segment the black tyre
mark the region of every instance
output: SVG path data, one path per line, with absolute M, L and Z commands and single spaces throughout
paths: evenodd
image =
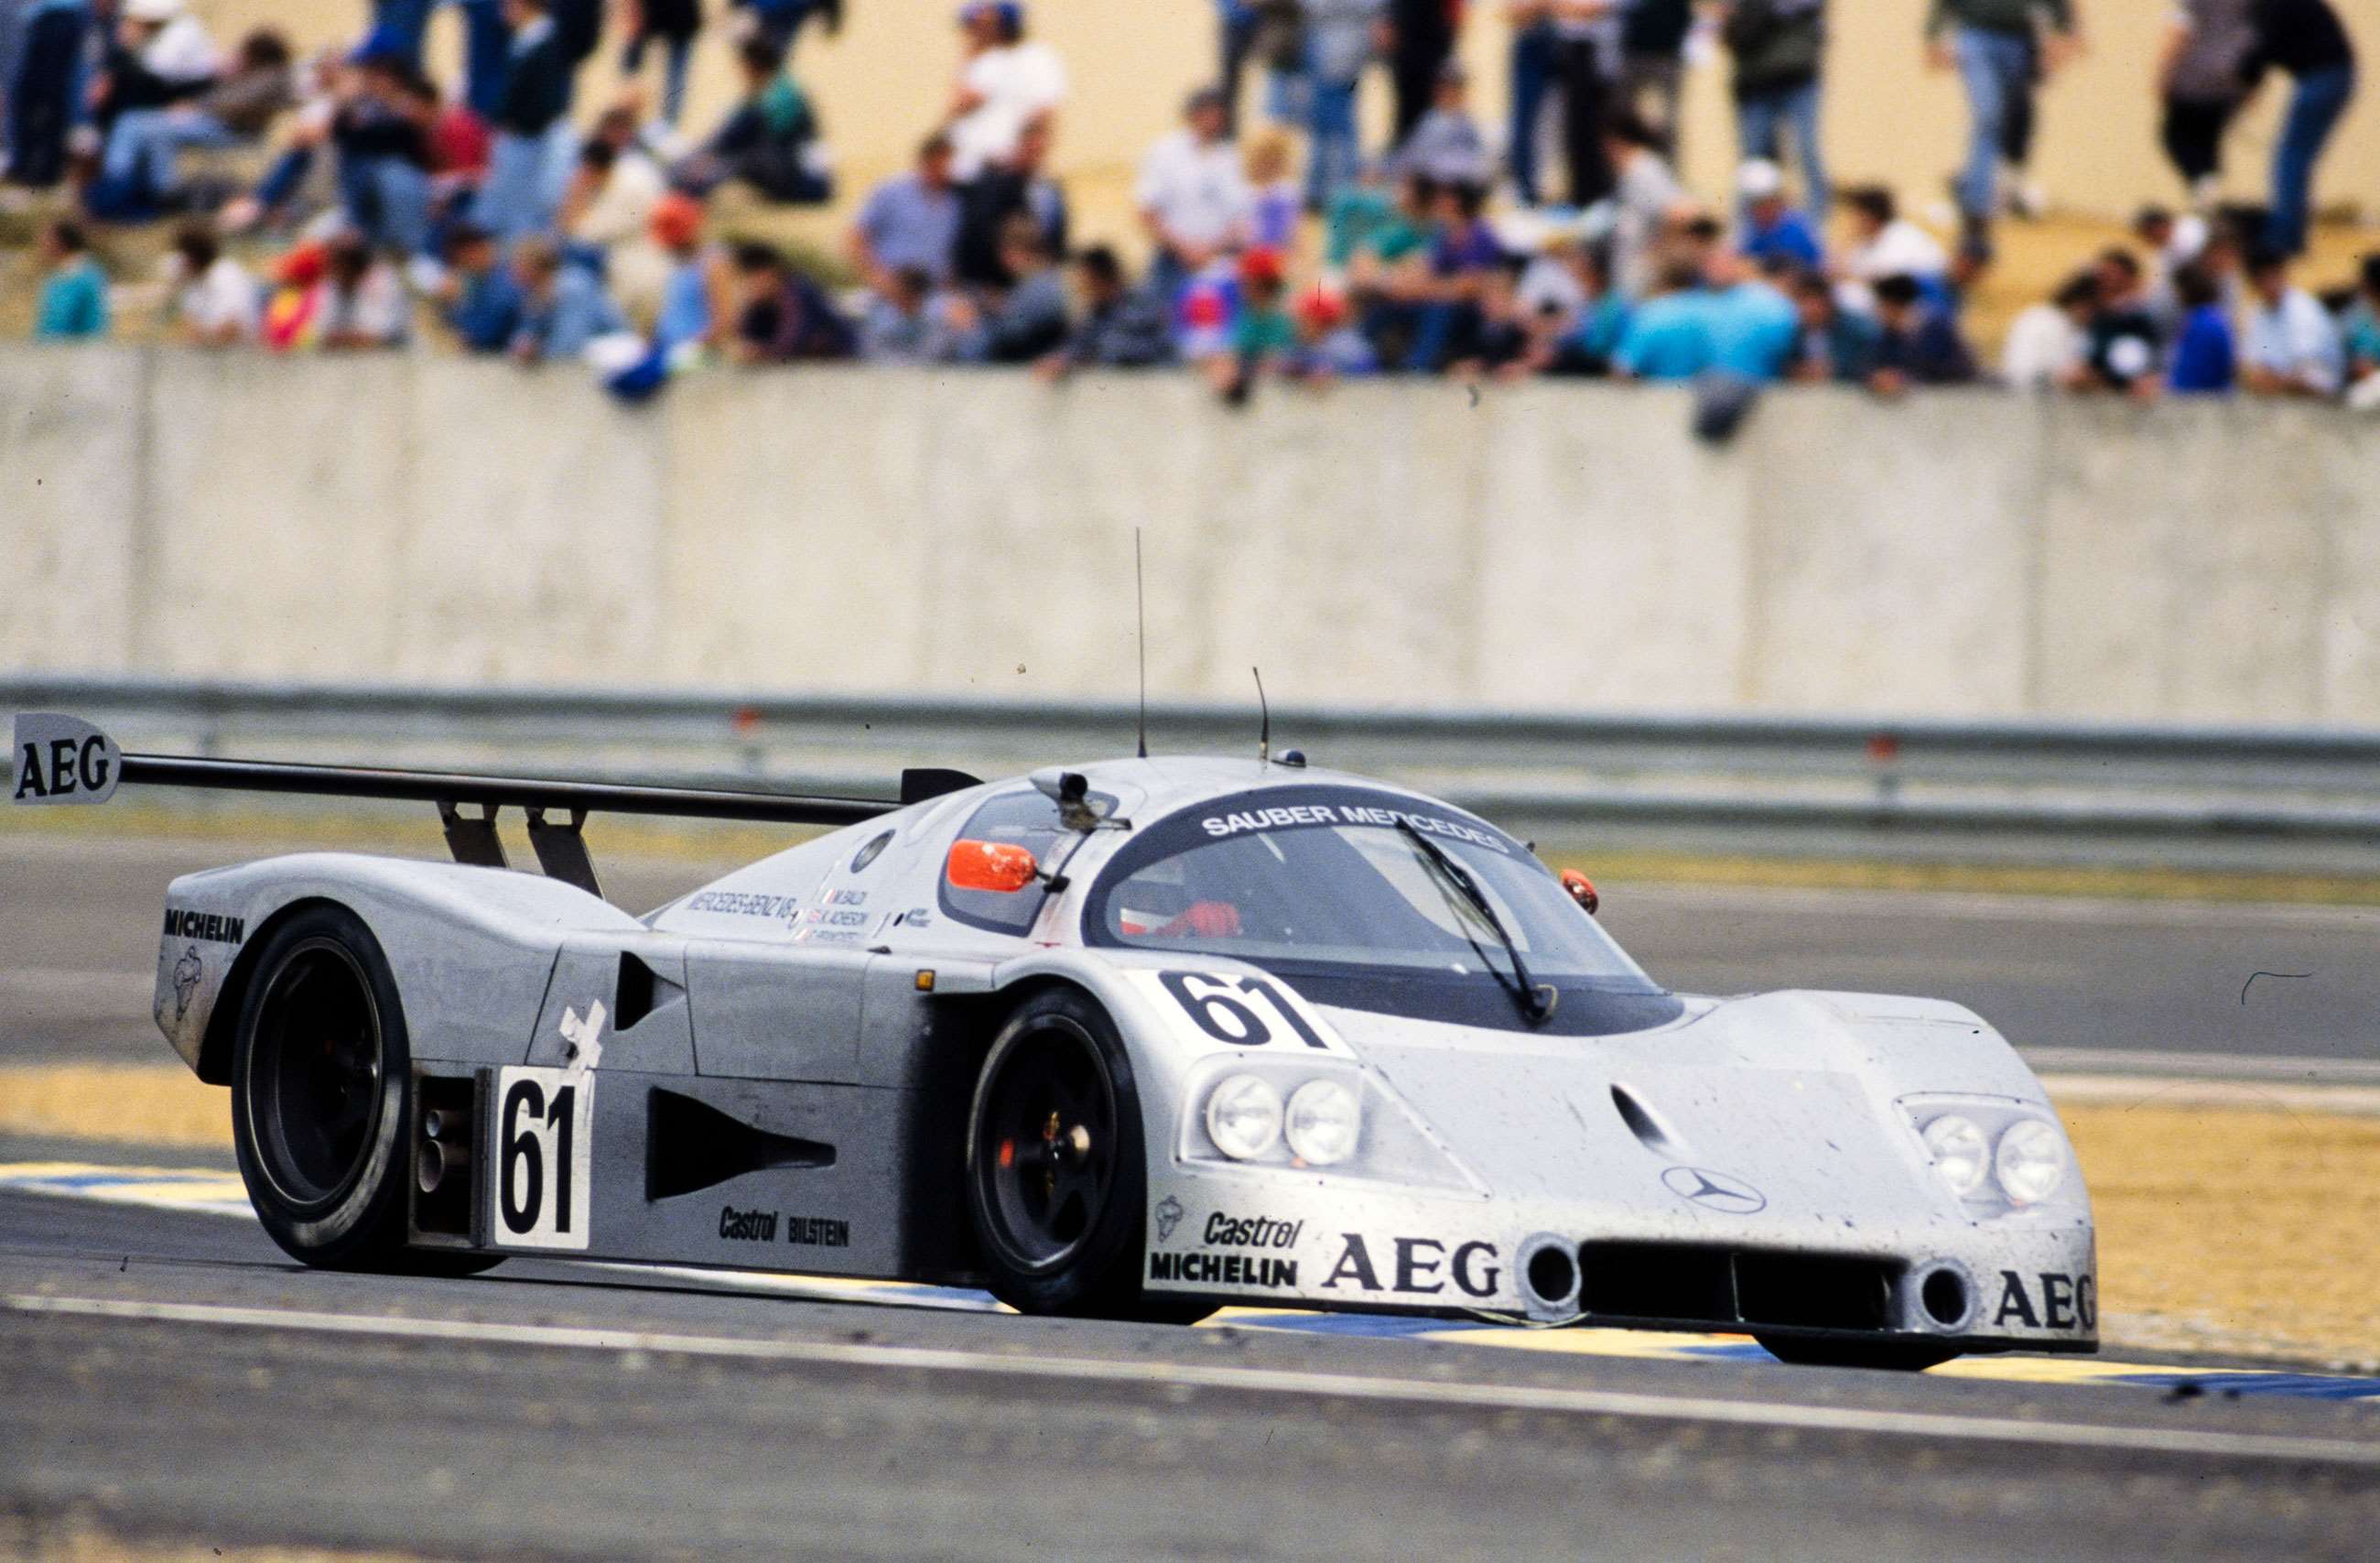
M 1028 999 L 1013 1014 L 989 1051 L 975 1092 L 966 1152 L 970 1212 L 992 1292 L 1023 1313 L 1189 1324 L 1213 1312 L 1212 1304 L 1143 1296 L 1140 1287 L 1147 1182 L 1140 1106 L 1129 1057 L 1114 1025 L 1097 1003 L 1075 989 L 1049 989 Z
M 1798 1365 L 1859 1368 L 1919 1373 L 1961 1355 L 1957 1349 L 1925 1341 L 1881 1341 L 1839 1340 L 1755 1335 L 1757 1344 L 1782 1362 Z
M 387 1272 L 466 1274 L 491 1266 L 495 1256 L 406 1250 L 410 1059 L 402 1005 L 382 950 L 362 921 L 345 909 L 328 904 L 305 908 L 274 927 L 258 951 L 235 1034 L 232 1098 L 236 1152 L 244 1180 L 264 1228 L 285 1252 L 312 1267 Z

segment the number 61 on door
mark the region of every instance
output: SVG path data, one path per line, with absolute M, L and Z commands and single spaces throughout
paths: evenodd
M 494 1208 L 491 1229 L 494 1244 L 505 1248 L 585 1250 L 589 1246 L 591 1139 L 593 1076 L 589 1072 L 552 1068 L 510 1067 L 500 1069 L 485 1153 L 494 1172 Z

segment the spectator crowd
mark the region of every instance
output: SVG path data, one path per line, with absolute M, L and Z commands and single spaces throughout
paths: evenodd
M 453 0 L 466 42 L 460 81 L 439 83 L 423 66 L 431 0 L 375 0 L 353 45 L 303 59 L 270 27 L 224 46 L 181 0 L 0 0 L 6 179 L 72 201 L 44 226 L 37 336 L 67 339 L 108 333 L 112 295 L 89 238 L 93 228 L 172 223 L 164 310 L 182 341 L 285 351 L 385 349 L 434 331 L 469 352 L 591 363 L 624 394 L 646 393 L 689 365 L 826 360 L 1027 366 L 1051 381 L 1081 369 L 1184 365 L 1232 401 L 1269 380 L 1316 385 L 1357 375 L 1594 376 L 1716 386 L 1718 406 L 1777 382 L 1834 382 L 1886 395 L 1991 379 L 2022 389 L 2135 397 L 2249 394 L 2380 401 L 2380 254 L 2329 295 L 2301 282 L 2313 170 L 2357 87 L 2355 45 L 2331 0 L 2178 0 L 2159 70 L 2160 140 L 2183 192 L 2019 316 L 1992 362 L 1969 334 L 1970 302 L 1997 261 L 1998 224 L 2043 205 L 2029 167 L 2040 86 L 2083 45 L 2082 0 L 1933 0 L 1912 56 L 1957 74 L 1969 105 L 1969 149 L 1951 182 L 1956 225 L 1939 238 L 1880 185 L 1837 189 L 1821 156 L 1828 0 L 1507 0 L 1497 18 L 1447 0 L 1215 0 L 1217 70 L 1138 163 L 1135 234 L 1084 242 L 1052 161 L 1070 76 L 1020 0 L 964 4 L 945 96 L 921 101 L 913 165 L 864 193 L 838 258 L 722 236 L 721 191 L 768 206 L 822 206 L 837 195 L 827 128 L 794 65 L 807 31 L 842 26 L 841 0 Z M 1697 203 L 1676 176 L 1682 77 L 1705 55 L 1724 60 L 1735 105 L 1738 170 L 1724 204 Z M 2289 93 L 2264 204 L 2226 207 L 2215 198 L 2226 140 L 2240 111 L 2268 80 Z M 1462 26 L 1509 27 L 1510 119 L 1483 124 L 1455 48 Z M 685 125 L 688 64 L 706 46 L 733 56 L 737 99 L 714 124 Z M 1366 146 L 1355 103 L 1376 71 L 1392 95 L 1391 134 Z

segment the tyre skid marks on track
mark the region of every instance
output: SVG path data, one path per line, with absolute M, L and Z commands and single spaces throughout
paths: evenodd
M 1226 1307 L 1204 1325 L 1425 1340 L 1597 1356 L 1767 1362 L 1769 1355 L 1744 1337 L 1593 1328 L 1525 1329 L 1498 1325 L 1391 1315 L 1343 1314 Z M 2018 1356 L 1961 1358 L 1928 1371 L 1934 1375 L 2035 1384 L 2101 1385 L 2165 1391 L 2188 1384 L 2208 1392 L 2380 1402 L 2380 1379 L 2255 1368 L 2186 1368 L 2089 1358 Z M 51 1162 L 0 1165 L 0 1190 L 252 1218 L 253 1213 L 237 1173 Z M 625 1276 L 660 1276 L 727 1289 L 816 1301 L 878 1304 L 943 1311 L 1007 1312 L 1004 1305 L 977 1290 L 923 1284 L 670 1265 L 596 1262 L 591 1266 Z

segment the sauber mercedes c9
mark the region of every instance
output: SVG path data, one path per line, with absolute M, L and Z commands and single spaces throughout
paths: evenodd
M 438 805 L 456 863 L 311 852 L 191 874 L 166 890 L 154 1001 L 157 1025 L 202 1081 L 229 1088 L 239 1168 L 266 1230 L 310 1265 L 464 1274 L 521 1252 L 981 1286 L 1022 1312 L 1189 1321 L 1228 1303 L 1748 1333 L 1787 1361 L 1920 1367 L 1962 1352 L 2096 1347 L 2092 1210 L 2068 1142 L 2038 1081 L 1989 1024 L 1938 1000 L 1803 990 L 1713 999 L 1665 990 L 1598 926 L 1591 889 L 1483 818 L 1400 788 L 1270 759 L 1135 758 L 988 784 L 951 772 L 908 772 L 901 803 L 130 755 L 70 717 L 19 718 L 12 781 L 19 803 L 103 801 L 119 784 L 246 788 L 414 799 Z M 593 810 L 708 815 L 836 827 L 639 917 L 603 899 L 579 827 Z M 543 874 L 508 871 L 493 823 L 520 807 Z

